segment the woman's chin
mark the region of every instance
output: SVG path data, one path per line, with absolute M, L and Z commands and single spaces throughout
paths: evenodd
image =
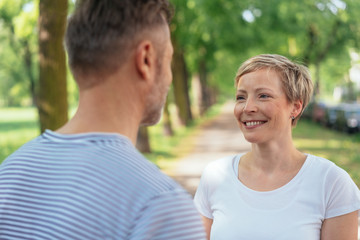
M 259 137 L 253 136 L 248 136 L 244 135 L 245 140 L 249 142 L 250 143 L 255 144 L 263 142 L 261 141 L 263 140 Z

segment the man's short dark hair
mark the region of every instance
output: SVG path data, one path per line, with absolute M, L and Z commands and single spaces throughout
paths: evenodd
M 77 0 L 77 5 L 73 14 L 70 18 L 65 36 L 65 41 L 69 60 L 69 64 L 74 74 L 88 75 L 89 73 L 94 74 L 106 74 L 114 71 L 127 59 L 128 51 L 134 44 L 137 36 L 147 30 L 165 23 L 169 23 L 172 13 L 168 0 Z M 90 82 L 84 85 L 93 85 Z

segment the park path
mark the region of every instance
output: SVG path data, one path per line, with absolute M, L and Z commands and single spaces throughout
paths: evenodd
M 202 125 L 200 131 L 198 131 L 193 142 L 195 144 L 190 154 L 177 160 L 171 169 L 170 169 L 165 172 L 177 181 L 187 190 L 193 195 L 194 195 L 200 179 L 203 170 L 208 163 L 222 157 L 250 150 L 250 145 L 244 138 L 238 126 L 233 113 L 234 102 L 230 101 L 222 106 L 220 114 L 213 119 Z

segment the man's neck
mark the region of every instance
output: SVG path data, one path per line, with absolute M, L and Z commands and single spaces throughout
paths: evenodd
M 139 126 L 142 116 L 141 102 L 137 101 L 136 94 L 130 87 L 126 88 L 116 89 L 110 85 L 108 86 L 104 85 L 102 86 L 97 86 L 91 89 L 80 91 L 80 96 L 78 110 L 71 120 L 56 132 L 64 134 L 70 134 L 94 132 L 119 133 L 129 138 L 135 146 Z

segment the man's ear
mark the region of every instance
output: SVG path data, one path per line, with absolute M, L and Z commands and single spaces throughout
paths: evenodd
M 155 68 L 155 50 L 153 45 L 150 41 L 146 40 L 147 41 L 143 41 L 137 46 L 136 53 L 135 61 L 136 69 L 140 76 L 145 80 L 151 79 L 151 77 Z

